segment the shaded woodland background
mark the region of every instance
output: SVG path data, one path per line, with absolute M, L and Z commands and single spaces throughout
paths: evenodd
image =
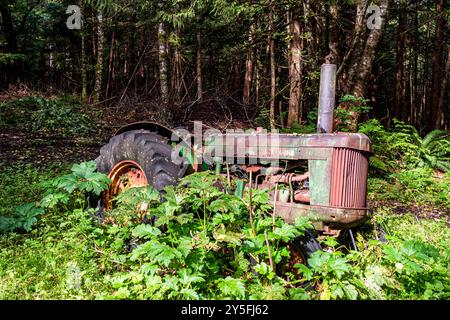
M 325 62 L 338 64 L 338 94 L 340 109 L 348 111 L 351 116 L 350 131 L 365 117 L 375 117 L 388 127 L 395 118 L 413 125 L 423 134 L 435 129 L 449 130 L 448 81 L 450 70 L 449 5 L 447 0 L 428 1 L 384 0 L 377 1 L 359 0 L 336 1 L 292 0 L 273 1 L 265 0 L 179 0 L 157 1 L 135 0 L 92 0 L 86 1 L 0 0 L 0 89 L 27 87 L 52 94 L 79 94 L 86 104 L 122 118 L 132 107 L 138 118 L 150 113 L 156 120 L 173 125 L 185 121 L 214 116 L 233 126 L 233 117 L 260 124 L 280 128 L 296 128 L 305 123 L 317 107 L 320 65 Z M 78 4 L 82 10 L 82 29 L 70 31 L 66 25 L 68 5 Z M 372 14 L 366 10 L 372 3 L 380 7 L 381 28 L 369 29 L 366 21 Z

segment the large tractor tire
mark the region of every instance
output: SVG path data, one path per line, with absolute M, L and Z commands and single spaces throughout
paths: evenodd
M 172 153 L 174 149 L 169 143 L 168 139 L 148 130 L 133 130 L 117 135 L 110 139 L 109 143 L 102 147 L 100 151 L 100 156 L 95 160 L 98 171 L 108 174 L 112 182 L 109 190 L 105 191 L 103 197 L 103 205 L 104 209 L 111 209 L 113 204 L 113 198 L 125 189 L 150 185 L 161 193 L 166 186 L 171 185 L 176 185 L 178 181 L 186 172 L 188 165 L 186 161 L 176 165 L 172 159 Z
M 317 251 L 321 251 L 322 247 L 314 235 L 313 231 L 305 230 L 304 235 L 296 238 L 288 244 L 288 248 L 290 251 L 291 256 L 288 265 L 284 266 L 283 271 L 293 271 L 295 264 L 303 264 L 308 265 L 308 259 L 311 258 L 312 254 Z

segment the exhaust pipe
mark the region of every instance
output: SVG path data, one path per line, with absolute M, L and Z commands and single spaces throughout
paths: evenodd
M 334 113 L 335 98 L 336 86 L 336 64 L 323 64 L 321 67 L 320 85 L 319 96 L 318 120 L 317 125 L 317 133 L 333 133 Z

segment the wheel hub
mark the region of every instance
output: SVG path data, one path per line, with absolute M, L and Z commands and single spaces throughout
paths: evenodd
M 105 192 L 103 197 L 105 210 L 109 210 L 112 209 L 113 198 L 126 189 L 131 188 L 142 187 L 148 185 L 148 181 L 144 171 L 138 163 L 134 161 L 130 160 L 123 160 L 115 165 L 111 170 L 108 176 L 112 182 L 109 189 Z

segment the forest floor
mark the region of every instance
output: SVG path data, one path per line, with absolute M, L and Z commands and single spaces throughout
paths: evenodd
M 97 137 L 56 138 L 44 135 L 40 136 L 33 132 L 27 132 L 4 129 L 0 129 L 0 150 L 3 150 L 0 154 L 0 162 L 4 164 L 31 164 L 37 167 L 47 166 L 50 162 L 62 162 L 75 163 L 95 159 L 99 153 L 99 149 L 103 145 L 103 141 L 98 141 Z

